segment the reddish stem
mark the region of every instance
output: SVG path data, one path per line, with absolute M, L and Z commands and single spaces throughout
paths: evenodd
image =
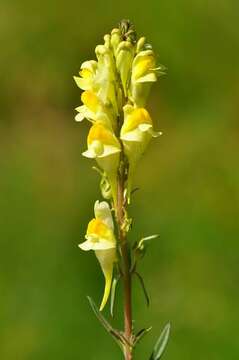
M 131 266 L 130 255 L 126 236 L 126 232 L 124 228 L 125 214 L 124 186 L 124 170 L 118 176 L 118 191 L 116 212 L 118 227 L 120 247 L 122 257 L 123 273 L 123 279 L 124 301 L 124 335 L 126 339 L 128 344 L 131 344 L 132 340 L 132 308 L 131 289 L 131 275 L 130 268 Z M 125 345 L 125 360 L 133 360 L 132 349 L 130 345 Z

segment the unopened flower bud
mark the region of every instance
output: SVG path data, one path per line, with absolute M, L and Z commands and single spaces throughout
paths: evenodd
M 127 41 L 122 41 L 118 46 L 116 54 L 116 66 L 118 71 L 119 71 L 123 87 L 125 97 L 126 95 L 127 97 L 127 92 L 129 79 L 131 71 L 132 61 L 133 63 L 134 51 L 134 47 L 131 42 Z
M 108 50 L 110 48 L 111 42 L 110 43 L 111 38 L 109 34 L 106 34 L 104 37 L 105 44 L 104 44 Z
M 113 49 L 114 55 L 116 55 L 116 51 L 119 44 L 121 40 L 120 31 L 120 30 L 116 28 L 112 30 L 111 35 L 111 45 Z
M 98 60 L 98 65 L 97 72 L 95 78 L 95 82 L 98 89 L 98 95 L 102 101 L 106 105 L 110 105 L 112 106 L 116 116 L 118 115 L 117 97 L 116 90 L 116 82 L 115 65 L 113 57 L 112 51 L 104 45 L 98 45 L 95 49 Z
M 97 45 L 95 49 L 95 52 L 98 59 L 100 57 L 98 56 L 105 55 L 103 54 L 107 53 L 108 50 L 106 46 L 104 45 Z
M 138 41 L 136 47 L 136 51 L 137 53 L 141 51 L 142 50 L 143 50 L 145 43 L 146 39 L 145 37 L 141 37 Z

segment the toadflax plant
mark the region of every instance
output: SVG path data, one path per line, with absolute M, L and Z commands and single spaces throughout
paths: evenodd
M 111 34 L 104 35 L 104 44 L 95 47 L 96 59 L 83 62 L 78 76 L 74 78 L 79 88 L 83 90 L 81 97 L 82 105 L 76 108 L 77 112 L 76 121 L 88 120 L 91 124 L 87 138 L 87 149 L 83 152 L 83 156 L 95 160 L 98 167 L 93 167 L 98 171 L 101 177 L 100 187 L 104 201 L 96 201 L 94 207 L 94 217 L 89 223 L 86 231 L 85 240 L 78 246 L 85 251 L 93 250 L 100 264 L 105 280 L 105 286 L 99 309 L 92 299 L 88 299 L 95 314 L 102 324 L 116 341 L 122 350 L 125 360 L 133 360 L 133 351 L 136 345 L 143 336 L 149 332 L 150 328 L 143 328 L 135 334 L 132 322 L 132 282 L 134 278 L 139 280 L 148 304 L 149 300 L 142 277 L 138 272 L 138 263 L 145 253 L 147 242 L 159 235 L 149 236 L 133 243 L 129 242 L 127 235 L 130 230 L 132 221 L 128 214 L 128 209 L 134 189 L 133 184 L 133 179 L 136 167 L 152 138 L 156 138 L 162 133 L 155 131 L 153 122 L 146 106 L 147 100 L 151 86 L 163 72 L 163 65 L 156 65 L 156 58 L 151 46 L 143 36 L 138 39 L 133 25 L 127 20 L 122 20 L 117 28 L 112 29 Z M 101 311 L 105 308 L 110 296 L 110 312 L 113 317 L 113 312 L 116 286 L 118 281 L 122 281 L 124 298 L 124 331 L 116 330 L 103 315 Z M 169 334 L 170 326 L 168 323 L 157 341 L 149 360 L 159 360 L 165 348 Z

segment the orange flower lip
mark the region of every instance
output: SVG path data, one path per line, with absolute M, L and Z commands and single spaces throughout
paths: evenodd
M 109 228 L 99 219 L 95 218 L 89 222 L 87 230 L 87 235 L 94 234 L 99 236 L 100 237 L 107 237 L 109 232 Z

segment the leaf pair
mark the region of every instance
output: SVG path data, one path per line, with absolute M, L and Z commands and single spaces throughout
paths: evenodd
M 100 322 L 106 330 L 112 337 L 116 342 L 122 351 L 124 352 L 125 345 L 134 347 L 151 329 L 151 327 L 149 328 L 140 330 L 134 337 L 133 344 L 129 344 L 122 333 L 112 327 L 112 326 L 104 317 L 97 307 L 93 300 L 88 296 L 87 298 L 94 313 Z M 170 330 L 170 323 L 168 323 L 163 330 L 158 339 L 155 345 L 152 353 L 149 360 L 160 360 L 164 352 L 169 338 Z
M 98 308 L 92 299 L 88 296 L 87 297 L 87 298 L 94 313 L 100 322 L 106 330 L 112 337 L 116 342 L 122 351 L 124 351 L 124 346 L 126 345 L 130 345 L 122 333 L 112 327 L 112 326 L 105 318 L 99 310 Z

